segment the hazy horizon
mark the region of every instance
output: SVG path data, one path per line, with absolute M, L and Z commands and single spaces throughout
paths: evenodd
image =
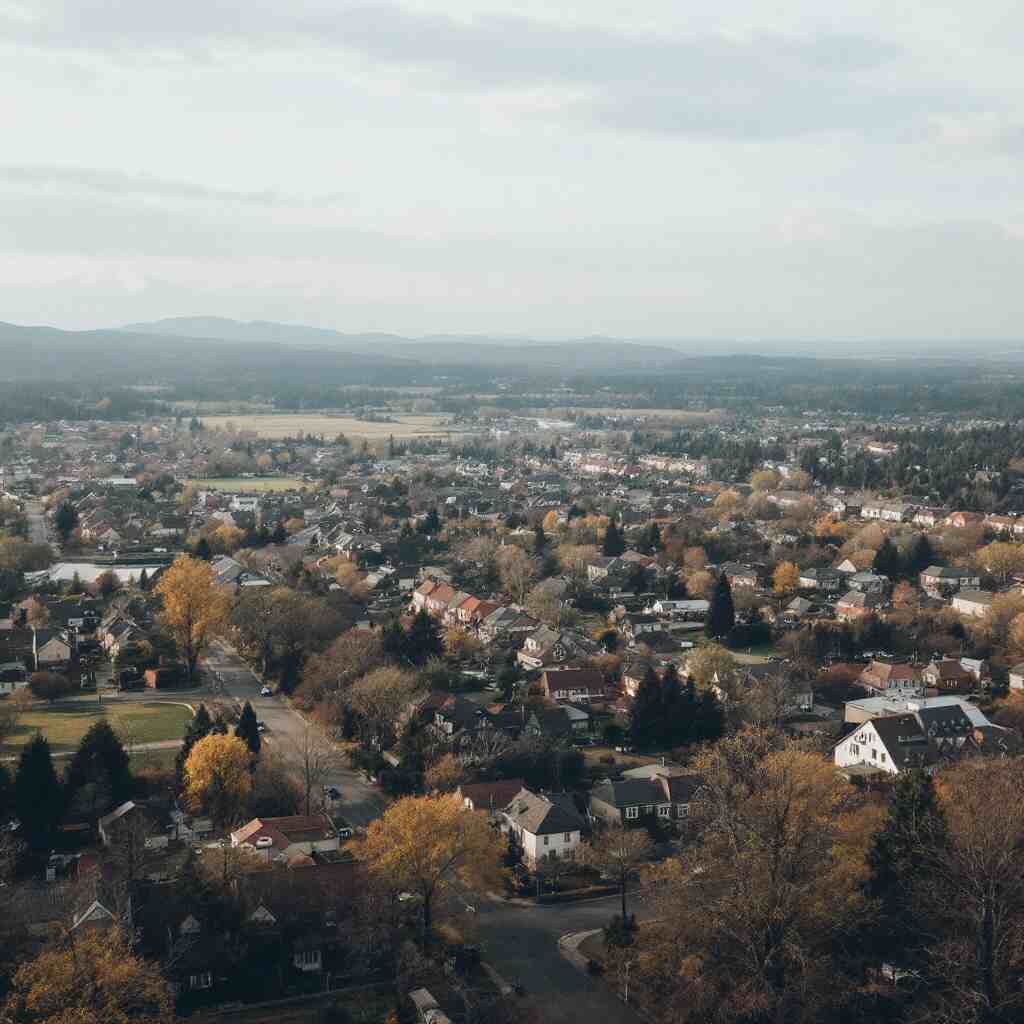
M 1019 190 L 1024 139 L 1024 78 L 1016 51 L 1024 10 L 1006 0 L 987 0 L 963 12 L 874 3 L 841 13 L 801 0 L 771 8 L 739 0 L 695 10 L 656 0 L 637 10 L 603 0 L 498 5 L 494 0 L 300 1 L 245 9 L 218 2 L 112 7 L 89 0 L 0 4 L 0 78 L 8 104 L 0 179 L 0 320 L 81 330 L 193 315 L 302 324 L 350 333 L 481 335 L 554 341 L 594 335 L 663 344 L 706 341 L 748 345 L 815 344 L 842 355 L 850 343 L 978 341 L 1016 346 L 1024 323 L 1024 227 Z

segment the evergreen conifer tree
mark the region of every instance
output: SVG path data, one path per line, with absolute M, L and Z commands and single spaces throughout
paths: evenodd
M 648 666 L 633 699 L 630 714 L 630 737 L 635 747 L 645 749 L 655 745 L 662 736 L 664 709 L 661 683 L 652 666 Z
M 914 887 L 922 878 L 922 851 L 941 847 L 947 839 L 946 822 L 938 802 L 932 778 L 922 768 L 902 771 L 896 778 L 894 795 L 886 821 L 877 834 L 867 857 L 870 874 L 866 884 L 867 895 L 876 902 L 877 913 L 873 935 L 870 939 L 872 951 L 883 960 L 905 966 L 911 964 L 921 952 L 924 933 L 913 907 Z
M 622 555 L 625 550 L 625 540 L 620 529 L 613 519 L 609 523 L 603 540 L 602 551 L 605 556 L 612 557 L 616 557 Z
M 872 567 L 876 573 L 887 576 L 891 578 L 899 575 L 901 567 L 901 559 L 898 551 L 890 539 L 884 538 L 875 555 Z
M 20 755 L 15 781 L 15 809 L 21 825 L 20 835 L 32 851 L 43 852 L 50 849 L 63 812 L 63 792 L 54 768 L 48 741 L 42 734 L 37 733 L 25 746 Z
M 184 765 L 195 744 L 204 737 L 210 734 L 213 728 L 213 722 L 204 704 L 200 704 L 195 714 L 187 726 L 182 745 L 177 755 L 175 769 L 176 789 L 180 791 L 183 783 Z
M 705 623 L 705 633 L 709 638 L 726 637 L 731 633 L 735 626 L 735 612 L 730 583 L 724 573 L 720 573 L 713 589 L 709 605 L 709 609 Z
M 261 737 L 259 732 L 257 719 L 250 702 L 246 701 L 244 705 L 235 729 L 235 736 L 243 740 L 247 745 L 250 751 L 254 756 L 259 754 L 261 747 Z
M 110 804 L 116 806 L 129 798 L 133 784 L 129 756 L 120 740 L 106 719 L 101 719 L 93 724 L 82 737 L 75 753 L 65 772 L 65 783 L 68 796 L 72 796 L 85 785 L 109 787 Z

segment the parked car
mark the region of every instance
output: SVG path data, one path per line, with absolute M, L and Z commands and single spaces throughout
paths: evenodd
M 269 697 L 273 695 L 272 689 L 268 686 L 264 685 L 260 691 L 260 697 Z

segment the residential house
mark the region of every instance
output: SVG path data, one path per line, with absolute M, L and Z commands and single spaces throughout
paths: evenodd
M 870 719 L 834 747 L 834 763 L 841 768 L 864 766 L 869 770 L 895 775 L 905 768 L 930 767 L 943 760 L 953 759 L 965 752 L 965 748 L 977 749 L 974 734 L 975 730 L 969 718 L 959 706 L 923 707 L 916 711 Z
M 758 587 L 760 580 L 759 574 L 755 568 L 737 563 L 724 563 L 719 570 L 726 576 L 732 589 L 742 588 L 753 589 Z
M 28 685 L 28 675 L 24 663 L 20 661 L 7 661 L 0 663 L 0 696 L 8 695 Z
M 961 567 L 947 567 L 934 565 L 928 567 L 920 573 L 919 579 L 922 589 L 932 597 L 945 599 L 962 590 L 977 590 L 980 586 L 980 576 L 976 571 Z
M 884 604 L 884 597 L 879 594 L 850 590 L 840 598 L 835 607 L 837 618 L 841 621 L 851 621 L 863 618 L 873 613 Z
M 621 780 L 605 782 L 594 787 L 590 795 L 590 812 L 593 817 L 609 824 L 631 827 L 653 817 L 667 822 L 687 819 L 703 782 L 700 776 L 681 768 L 659 765 L 647 765 L 625 771 Z
M 874 500 L 864 502 L 861 509 L 861 518 L 888 522 L 909 522 L 913 517 L 917 509 L 915 505 L 902 501 L 893 501 Z
M 524 787 L 524 780 L 518 778 L 503 780 L 462 784 L 455 793 L 462 801 L 465 807 L 471 811 L 486 811 L 493 814 L 508 806 L 511 801 Z
M 543 694 L 547 699 L 555 701 L 582 702 L 606 699 L 608 688 L 602 672 L 596 669 L 582 669 L 564 668 L 544 670 L 540 678 L 540 686 Z
M 581 840 L 586 824 L 568 793 L 534 793 L 524 786 L 503 811 L 504 831 L 512 831 L 522 851 L 523 862 L 532 867 L 545 857 L 573 858 Z
M 843 575 L 837 570 L 829 568 L 811 568 L 800 572 L 798 584 L 801 589 L 820 591 L 827 594 L 836 593 L 843 587 Z
M 659 616 L 686 621 L 702 621 L 706 616 L 710 606 L 709 601 L 702 599 L 659 599 L 651 604 L 648 610 Z
M 860 571 L 847 577 L 846 584 L 850 589 L 864 593 L 882 595 L 886 593 L 890 582 L 888 577 L 871 571 Z
M 950 658 L 945 658 L 931 661 L 922 671 L 921 680 L 925 686 L 943 693 L 962 692 L 970 692 L 976 687 L 976 677 L 956 659 Z
M 985 616 L 991 607 L 995 594 L 979 590 L 962 590 L 954 595 L 951 604 L 953 610 L 961 614 L 977 618 Z
M 230 835 L 231 847 L 245 847 L 262 854 L 268 860 L 289 860 L 298 855 L 336 851 L 341 847 L 337 832 L 326 815 L 293 815 L 281 817 L 256 818 Z
M 882 696 L 911 696 L 919 694 L 921 690 L 921 684 L 918 672 L 912 665 L 905 663 L 892 663 L 873 660 L 862 672 L 857 681 L 873 693 Z
M 1024 662 L 1020 662 L 1010 668 L 1008 676 L 1009 686 L 1011 690 L 1024 690 Z
M 33 653 L 34 663 L 37 671 L 56 667 L 68 664 L 71 659 L 73 649 L 72 644 L 65 631 L 59 632 L 47 629 L 33 630 Z

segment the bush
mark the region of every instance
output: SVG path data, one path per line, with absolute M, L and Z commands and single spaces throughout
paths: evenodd
M 635 915 L 628 915 L 624 920 L 621 915 L 615 914 L 604 930 L 604 939 L 607 947 L 626 947 L 633 944 L 637 927 Z

